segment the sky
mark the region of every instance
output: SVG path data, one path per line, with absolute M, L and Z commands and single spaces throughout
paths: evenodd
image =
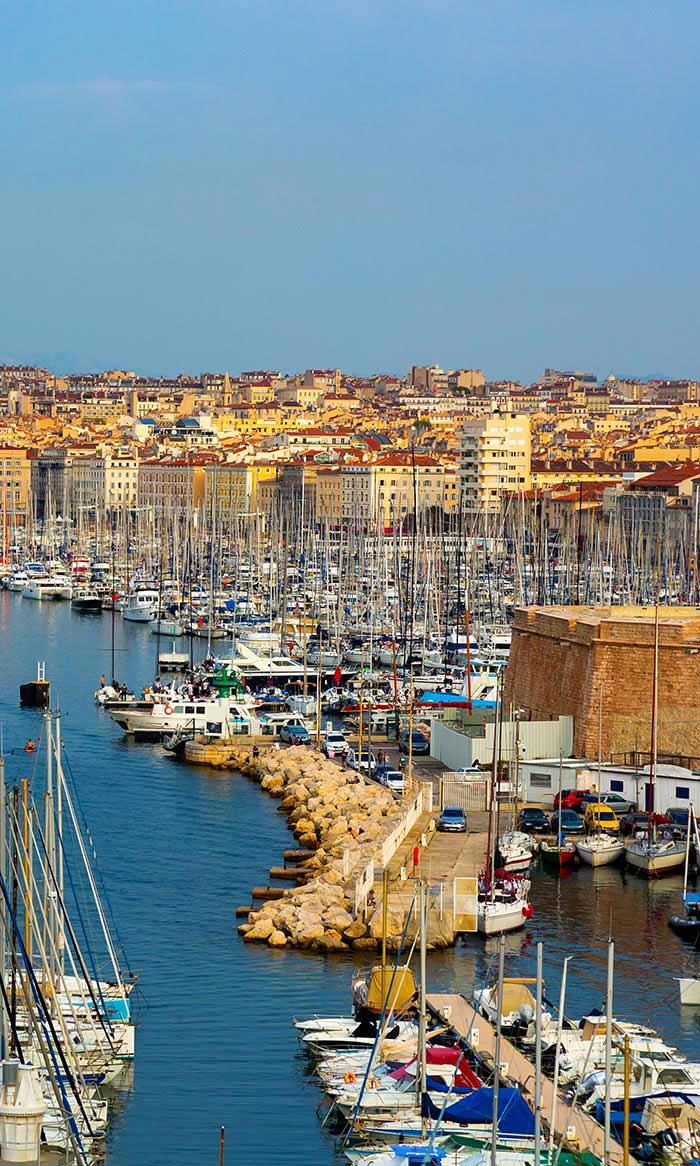
M 331 366 L 355 373 L 404 372 L 413 364 L 483 368 L 488 377 L 533 380 L 546 365 L 628 375 L 699 376 L 697 205 L 700 174 L 697 62 L 700 8 L 695 0 L 422 0 L 50 0 L 0 3 L 0 362 L 42 363 L 60 372 L 119 367 L 150 374 L 264 368 L 292 371 Z

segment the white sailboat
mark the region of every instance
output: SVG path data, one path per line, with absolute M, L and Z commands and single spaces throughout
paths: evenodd
M 630 867 L 646 877 L 657 877 L 682 866 L 685 859 L 685 844 L 671 838 L 657 838 L 656 826 L 654 818 L 655 805 L 654 792 L 657 763 L 658 733 L 658 678 L 659 656 L 659 607 L 658 596 L 655 608 L 653 663 L 651 745 L 648 815 L 649 825 L 647 838 L 633 838 L 625 844 L 625 854 L 627 863 Z
M 619 860 L 625 853 L 625 844 L 620 839 L 604 833 L 587 836 L 574 840 L 577 852 L 582 862 L 592 867 L 596 867 L 611 864 Z

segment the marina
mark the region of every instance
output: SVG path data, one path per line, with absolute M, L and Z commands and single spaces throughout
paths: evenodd
M 158 744 L 131 746 L 103 710 L 93 707 L 90 692 L 111 651 L 110 613 L 98 619 L 72 610 L 68 604 L 32 605 L 26 617 L 20 595 L 0 595 L 1 627 L 12 665 L 3 695 L 4 736 L 12 732 L 21 743 L 36 732 L 42 713 L 17 708 L 17 686 L 43 657 L 61 707 L 64 736 L 71 742 L 71 761 L 107 885 L 120 888 L 111 898 L 121 937 L 140 971 L 137 992 L 145 998 L 137 1032 L 138 1048 L 133 1091 L 122 1092 L 113 1105 L 107 1144 L 107 1162 L 124 1166 L 138 1155 L 155 1104 L 164 1107 L 177 1138 L 150 1153 L 149 1163 L 192 1163 L 204 1139 L 215 1146 L 219 1125 L 237 1128 L 237 1145 L 254 1154 L 263 1117 L 256 1091 L 240 1060 L 241 1042 L 253 1026 L 266 1034 L 262 1061 L 271 1073 L 285 1072 L 285 1132 L 267 1131 L 269 1154 L 288 1154 L 290 1137 L 301 1161 L 336 1162 L 335 1140 L 318 1125 L 290 1025 L 291 1016 L 345 1009 L 353 963 L 365 968 L 376 955 L 360 952 L 321 957 L 314 953 L 241 944 L 236 934 L 235 908 L 269 878 L 269 868 L 285 850 L 299 849 L 269 796 L 241 774 L 174 764 Z M 698 957 L 666 925 L 681 898 L 682 874 L 650 884 L 615 867 L 582 868 L 563 875 L 533 868 L 531 898 L 536 912 L 523 929 L 506 937 L 508 974 L 533 975 L 536 939 L 544 941 L 546 983 L 557 985 L 564 956 L 573 955 L 569 984 L 572 1013 L 600 1005 L 605 993 L 605 947 L 611 920 L 617 947 L 616 1012 L 654 1027 L 691 1059 L 700 1039 L 700 1017 L 693 1007 L 680 1007 L 677 976 L 698 976 Z M 429 954 L 430 992 L 464 992 L 464 985 L 492 981 L 497 941 L 466 937 L 448 950 Z M 216 1012 L 217 1043 L 204 1107 L 196 1106 L 196 1128 L 181 1119 L 192 1098 L 192 1079 L 185 1081 L 178 1069 L 183 1039 L 209 1032 Z M 118 631 L 116 649 L 121 674 L 136 692 L 153 667 L 152 638 L 147 628 L 130 623 Z M 216 998 L 232 992 L 247 1000 L 245 1024 L 237 1013 L 222 1019 Z M 464 844 L 439 833 L 432 842 L 436 875 L 440 849 Z M 7 755 L 8 777 L 17 776 L 23 760 Z M 144 935 L 159 936 L 143 959 Z M 68 640 L 74 648 L 69 665 L 60 647 Z M 119 784 L 100 778 L 112 769 L 120 774 Z M 193 1000 L 189 985 L 196 981 L 204 991 Z M 249 987 L 253 979 L 258 987 L 251 1001 Z M 211 925 L 202 933 L 203 916 Z

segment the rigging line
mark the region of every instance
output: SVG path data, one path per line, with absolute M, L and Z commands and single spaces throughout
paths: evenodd
M 377 1046 L 382 1032 L 383 1024 L 398 968 L 398 964 L 406 937 L 409 923 L 415 904 L 415 895 L 410 905 L 394 963 L 391 980 L 383 1004 L 377 1028 L 377 1035 L 371 1051 L 351 1123 L 342 1140 L 341 1145 L 346 1145 L 353 1133 L 363 1095 L 366 1087 Z
M 106 1028 L 105 1017 L 109 1018 L 99 979 L 95 977 L 102 1008 L 101 1012 L 93 990 L 93 986 L 69 915 L 65 906 L 65 902 L 58 885 L 53 867 L 48 854 L 41 826 L 37 818 L 36 827 L 46 863 L 46 868 L 51 877 L 51 881 L 65 922 L 68 929 L 68 933 L 87 985 L 90 996 L 93 1002 L 102 1028 L 108 1041 L 112 1052 L 117 1051 L 113 1042 L 114 1034 L 113 1027 L 110 1022 L 110 1031 Z
M 48 1026 L 52 1036 L 52 1042 L 47 1040 L 62 1092 L 65 1096 L 60 1075 L 55 1060 L 55 1052 L 57 1052 L 67 1080 L 70 1085 L 88 1129 L 90 1136 L 94 1136 L 91 1124 L 86 1112 L 76 1084 L 42 992 L 40 988 L 10 899 L 2 872 L 0 872 L 0 891 L 5 901 L 9 917 L 14 925 L 15 935 L 19 944 L 28 979 L 39 1013 L 39 1018 L 44 1028 Z M 29 999 L 26 982 L 20 976 L 20 981 L 29 1008 Z M 73 1113 L 66 1097 L 65 1097 L 68 1112 Z
M 107 929 L 110 938 L 106 937 L 109 946 L 114 937 L 128 971 L 129 976 L 133 977 L 134 975 L 129 958 L 117 927 L 108 891 L 102 875 L 96 853 L 93 849 L 95 871 L 90 867 L 88 878 L 99 883 L 100 897 L 100 905 L 98 905 L 98 914 L 101 913 L 101 903 L 105 902 L 110 925 Z M 78 807 L 83 827 L 87 829 L 85 816 L 82 807 L 77 783 L 71 767 L 69 758 L 64 752 L 64 757 L 67 769 L 70 776 L 74 797 Z M 73 800 L 66 784 L 66 789 L 69 811 L 73 814 Z M 81 842 L 80 832 L 76 829 L 79 847 Z

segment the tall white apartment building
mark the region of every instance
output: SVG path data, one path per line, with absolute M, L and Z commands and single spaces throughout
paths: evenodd
M 461 435 L 460 475 L 464 509 L 469 512 L 499 510 L 503 493 L 526 491 L 531 488 L 531 440 L 530 419 L 528 415 L 496 411 L 490 415 L 466 420 Z

